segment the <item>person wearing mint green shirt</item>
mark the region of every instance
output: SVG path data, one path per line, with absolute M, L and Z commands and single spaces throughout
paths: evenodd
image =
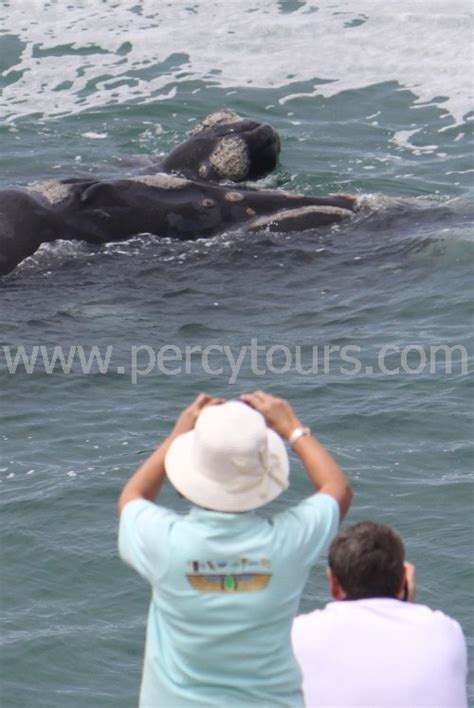
M 348 481 L 334 459 L 300 422 L 288 402 L 260 391 L 241 396 L 241 400 L 224 402 L 203 393 L 181 413 L 170 435 L 127 482 L 119 498 L 119 553 L 152 587 L 147 626 L 145 652 L 139 708 L 242 707 L 250 706 L 302 708 L 301 673 L 291 648 L 291 627 L 310 569 L 327 549 L 351 503 L 352 494 Z M 296 505 L 265 519 L 254 511 L 275 499 L 288 487 L 289 463 L 284 441 L 288 441 L 303 463 L 316 493 Z M 166 477 L 180 493 L 195 505 L 184 516 L 153 503 Z

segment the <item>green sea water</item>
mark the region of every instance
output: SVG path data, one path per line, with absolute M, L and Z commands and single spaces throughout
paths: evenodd
M 367 206 L 354 221 L 339 228 L 295 234 L 227 234 L 208 241 L 181 243 L 145 236 L 103 247 L 59 242 L 41 250 L 0 282 L 2 428 L 0 432 L 2 671 L 1 702 L 7 708 L 132 707 L 137 701 L 149 590 L 117 558 L 115 505 L 122 485 L 151 449 L 167 434 L 181 408 L 202 390 L 233 398 L 256 386 L 290 399 L 301 418 L 333 452 L 351 480 L 356 496 L 347 522 L 371 517 L 394 525 L 403 536 L 418 577 L 418 600 L 458 618 L 473 651 L 472 340 L 472 111 L 465 99 L 472 82 L 462 65 L 466 3 L 428 3 L 437 22 L 425 18 L 424 33 L 410 45 L 423 11 L 401 2 L 399 13 L 385 14 L 368 2 L 319 4 L 308 2 L 216 3 L 217 23 L 204 3 L 166 5 L 82 2 L 66 7 L 33 1 L 4 4 L 5 33 L 0 38 L 4 120 L 0 124 L 0 189 L 50 178 L 87 175 L 122 176 L 137 157 L 166 151 L 183 139 L 194 121 L 222 106 L 273 124 L 283 138 L 280 167 L 261 184 L 319 195 L 340 191 L 358 194 Z M 267 511 L 287 507 L 311 491 L 299 461 L 292 459 L 291 488 Z M 303 611 L 328 600 L 322 562 L 311 576 L 302 600 Z M 106 374 L 94 362 L 87 374 L 73 346 L 111 356 Z M 57 345 L 74 354 L 69 373 L 44 361 Z M 40 346 L 30 374 L 21 362 L 13 373 L 12 360 L 20 345 L 28 358 Z M 186 506 L 167 485 L 161 501 L 180 510 Z M 182 355 L 163 363 L 164 347 L 175 347 Z

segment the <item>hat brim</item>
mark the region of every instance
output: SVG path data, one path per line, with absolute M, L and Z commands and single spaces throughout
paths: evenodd
M 165 466 L 167 477 L 177 491 L 193 503 L 210 510 L 226 512 L 239 512 L 250 511 L 265 505 L 275 499 L 283 492 L 288 479 L 289 471 L 289 462 L 285 446 L 281 438 L 273 430 L 267 429 L 268 449 L 270 458 L 274 460 L 274 475 L 284 483 L 279 485 L 272 477 L 268 477 L 264 497 L 259 489 L 251 489 L 240 492 L 229 492 L 219 483 L 204 476 L 197 468 L 193 459 L 194 431 L 190 431 L 179 436 L 173 441 L 165 457 Z

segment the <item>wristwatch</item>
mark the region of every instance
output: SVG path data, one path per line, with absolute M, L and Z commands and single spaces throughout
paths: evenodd
M 291 447 L 295 444 L 297 440 L 304 436 L 310 436 L 311 432 L 310 428 L 301 426 L 297 426 L 293 431 L 289 437 L 288 440 Z

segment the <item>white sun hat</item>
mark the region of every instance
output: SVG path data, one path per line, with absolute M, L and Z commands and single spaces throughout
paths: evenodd
M 240 401 L 230 401 L 225 403 L 204 408 L 198 418 L 194 429 L 177 437 L 172 443 L 165 457 L 165 465 L 167 476 L 175 488 L 188 499 L 198 505 L 215 511 L 232 512 L 242 512 L 258 508 L 273 500 L 288 487 L 289 463 L 285 445 L 279 435 L 267 427 L 263 415 Z

